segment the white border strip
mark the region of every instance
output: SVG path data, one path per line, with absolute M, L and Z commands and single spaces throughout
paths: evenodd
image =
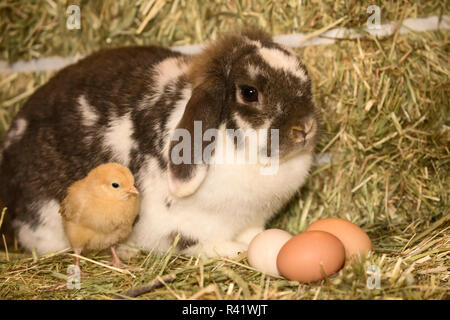
M 355 39 L 365 35 L 352 29 L 338 28 L 334 28 L 314 37 L 308 39 L 308 34 L 302 33 L 275 36 L 274 41 L 291 48 L 329 44 L 333 43 L 340 38 L 346 38 Z M 39 71 L 48 71 L 60 69 L 84 57 L 80 55 L 79 56 L 63 58 L 58 56 L 45 58 L 33 59 L 29 61 L 19 61 L 11 65 L 4 61 L 0 61 L 0 73 L 30 72 Z M 419 32 L 443 29 L 441 30 L 450 29 L 450 16 L 446 15 L 440 20 L 438 16 L 434 16 L 425 18 L 409 19 L 404 20 L 399 30 L 400 34 L 412 32 Z M 380 25 L 379 28 L 365 28 L 364 31 L 374 36 L 388 36 L 393 34 L 398 26 L 396 22 Z M 203 44 L 179 46 L 170 47 L 174 50 L 186 54 L 194 54 L 199 52 L 203 49 Z M 308 40 L 301 40 L 306 38 Z
M 296 34 L 275 36 L 274 40 L 279 43 L 289 47 L 297 47 L 312 46 L 326 44 L 331 44 L 340 38 L 347 38 L 354 39 L 362 37 L 365 33 L 359 33 L 355 30 L 342 28 L 334 28 L 303 42 L 301 39 L 308 35 L 300 33 Z M 440 22 L 438 16 L 434 16 L 425 18 L 409 19 L 405 19 L 400 27 L 399 32 L 401 34 L 412 32 L 412 31 L 417 32 L 429 31 L 441 29 L 450 29 L 450 16 L 443 16 Z M 383 37 L 391 35 L 395 32 L 399 24 L 395 22 L 380 25 L 379 28 L 364 28 L 363 30 L 367 33 L 374 36 Z

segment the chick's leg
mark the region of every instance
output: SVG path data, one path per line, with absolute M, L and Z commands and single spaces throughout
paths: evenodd
M 80 259 L 81 258 L 77 257 L 75 259 L 75 266 L 79 268 L 80 268 Z M 80 249 L 74 249 L 74 251 L 76 255 L 80 255 L 82 250 Z
M 112 255 L 113 258 L 111 263 L 114 267 L 119 268 L 126 267 L 128 266 L 123 263 L 122 263 L 117 254 L 114 246 L 111 246 L 110 248 Z
M 80 267 L 80 259 L 78 256 L 76 257 L 75 258 L 75 268 L 72 268 L 70 274 L 69 272 L 68 276 L 73 276 L 77 274 L 82 275 Z M 82 249 L 74 249 L 74 252 L 76 255 L 81 255 Z

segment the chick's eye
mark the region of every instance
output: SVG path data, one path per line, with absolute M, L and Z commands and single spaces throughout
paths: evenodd
M 117 183 L 112 183 L 112 187 L 114 188 L 118 188 L 119 186 L 119 184 Z
M 242 97 L 245 102 L 257 102 L 258 100 L 258 91 L 256 88 L 249 86 L 241 86 L 240 89 L 240 93 Z

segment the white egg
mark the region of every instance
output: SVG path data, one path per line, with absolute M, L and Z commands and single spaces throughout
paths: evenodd
M 292 238 L 292 235 L 283 230 L 277 229 L 268 229 L 255 236 L 249 245 L 247 256 L 249 265 L 258 270 L 266 274 L 276 277 L 280 277 L 277 267 L 277 256 L 281 248 L 288 240 Z

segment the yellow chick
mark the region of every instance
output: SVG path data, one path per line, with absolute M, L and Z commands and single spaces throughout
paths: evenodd
M 134 184 L 134 179 L 130 170 L 117 163 L 107 163 L 94 168 L 85 178 L 75 182 L 68 189 L 66 198 L 61 203 L 60 210 L 65 231 L 70 243 L 76 254 L 81 254 L 82 250 L 101 250 L 110 247 L 113 258 L 112 265 L 116 267 L 123 266 L 114 249 L 115 244 L 125 239 L 131 233 L 133 224 L 138 214 L 140 202 L 139 193 Z M 79 268 L 79 258 L 76 258 L 76 264 Z

